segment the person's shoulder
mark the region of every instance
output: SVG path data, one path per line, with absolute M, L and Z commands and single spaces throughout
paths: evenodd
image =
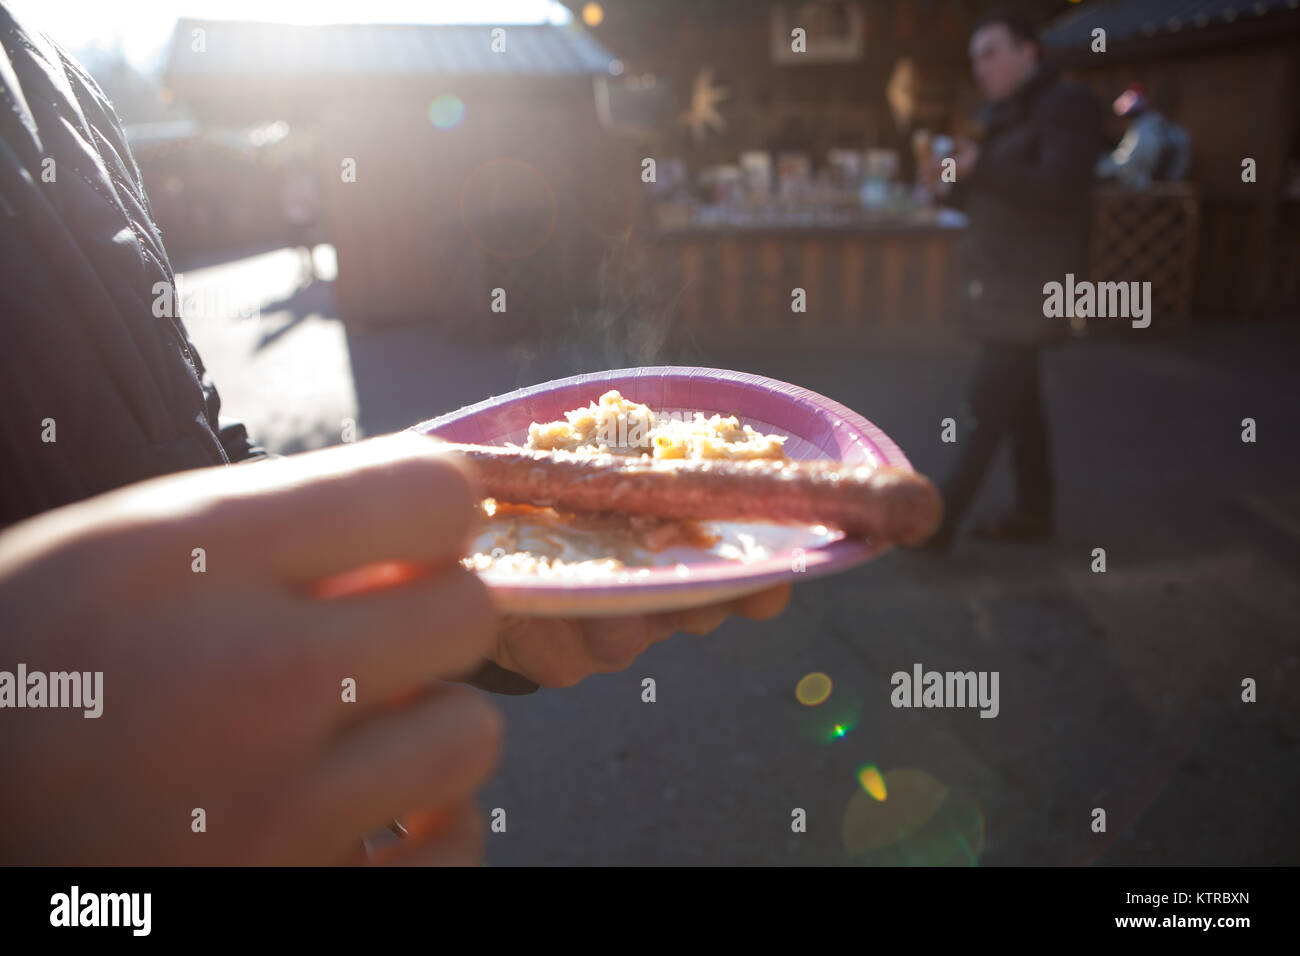
M 1066 79 L 1058 78 L 1047 85 L 1040 98 L 1040 104 L 1059 109 L 1071 108 L 1077 110 L 1096 111 L 1099 106 L 1098 100 L 1088 88 Z
M 1090 90 L 1078 84 L 1058 77 L 1045 87 L 1037 100 L 1035 112 L 1041 117 L 1048 117 L 1054 122 L 1059 122 L 1063 119 L 1100 126 L 1101 120 L 1101 111 L 1099 102 Z
M 14 91 L 20 93 L 16 100 L 12 95 L 15 110 L 24 107 L 32 120 L 49 112 L 43 95 L 41 104 L 31 103 L 27 91 L 20 89 L 25 80 L 38 82 L 35 93 L 58 92 L 65 84 L 83 110 L 90 100 L 102 112 L 111 112 L 111 107 L 101 88 L 70 52 L 48 34 L 25 23 L 0 3 L 0 29 L 8 39 L 0 49 L 0 55 L 8 59 L 10 68 L 0 72 L 0 82 L 8 85 L 19 84 Z M 60 104 L 53 101 L 53 108 L 58 111 Z M 92 122 L 101 117 L 90 117 Z

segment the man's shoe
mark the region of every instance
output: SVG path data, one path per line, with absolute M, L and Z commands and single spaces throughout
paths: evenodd
M 1053 533 L 1052 520 L 1047 517 L 1030 515 L 1022 512 L 1012 512 L 995 521 L 978 523 L 971 531 L 971 536 L 982 540 L 1009 541 L 1041 540 L 1051 538 Z

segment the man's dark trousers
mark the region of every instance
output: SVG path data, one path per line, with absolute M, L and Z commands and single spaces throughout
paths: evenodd
M 975 421 L 970 435 L 962 436 L 959 462 L 943 488 L 946 510 L 942 534 L 952 535 L 969 508 L 1003 439 L 1009 440 L 1018 499 L 1017 512 L 1051 521 L 1052 485 L 1049 445 L 1040 380 L 1041 346 L 984 342 L 970 386 L 968 402 Z

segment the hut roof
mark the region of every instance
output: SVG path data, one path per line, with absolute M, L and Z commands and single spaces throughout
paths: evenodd
M 613 56 L 588 33 L 576 25 L 507 24 L 505 53 L 492 50 L 493 25 L 360 24 L 302 25 L 181 18 L 178 22 L 169 48 L 167 78 L 200 81 L 230 77 L 299 78 L 312 77 L 386 77 L 440 75 L 469 76 L 574 76 L 607 73 Z M 201 50 L 196 50 L 195 30 L 203 30 Z
M 1057 17 L 1043 30 L 1042 39 L 1047 48 L 1066 53 L 1089 47 L 1094 28 L 1106 30 L 1108 48 L 1161 40 L 1185 39 L 1189 42 L 1215 42 L 1233 34 L 1254 33 L 1256 28 L 1274 30 L 1282 26 L 1294 29 L 1300 21 L 1300 0 L 1091 0 Z

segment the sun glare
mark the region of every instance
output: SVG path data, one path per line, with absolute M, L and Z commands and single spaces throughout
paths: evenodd
M 22 22 L 43 31 L 74 52 L 90 47 L 118 48 L 137 69 L 156 64 L 169 40 L 178 17 L 307 24 L 348 23 L 548 23 L 563 24 L 572 21 L 571 13 L 557 0 L 369 0 L 361 5 L 352 0 L 316 0 L 312 4 L 296 0 L 133 0 L 126 4 L 105 3 L 100 0 L 10 0 L 9 5 Z

